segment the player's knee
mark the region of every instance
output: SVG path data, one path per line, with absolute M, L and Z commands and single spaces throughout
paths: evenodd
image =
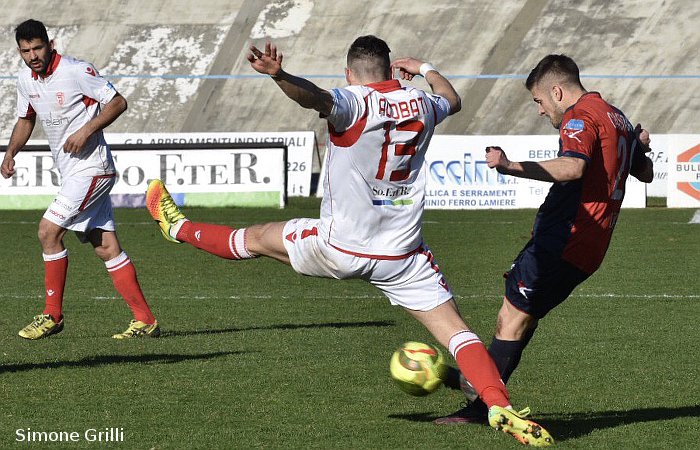
M 60 243 L 62 236 L 61 229 L 57 229 L 53 227 L 42 221 L 39 226 L 37 236 L 41 244 L 45 247 L 54 245 Z
M 266 225 L 253 225 L 245 229 L 244 243 L 247 251 L 256 253 L 260 253 L 262 244 L 264 240 Z
M 498 339 L 507 340 L 520 340 L 531 329 L 537 326 L 537 319 L 531 315 L 518 311 L 504 310 L 502 309 L 499 313 L 496 324 L 496 330 L 495 334 Z
M 248 227 L 245 230 L 245 240 L 246 250 L 253 254 L 258 255 L 273 256 L 272 254 L 280 245 L 275 245 L 277 241 L 281 241 L 278 228 L 280 227 L 275 223 L 266 223 L 264 224 L 259 224 Z
M 104 261 L 108 261 L 120 255 L 122 250 L 118 243 L 112 242 L 104 242 L 100 245 L 95 245 L 94 248 L 95 253 L 100 259 Z

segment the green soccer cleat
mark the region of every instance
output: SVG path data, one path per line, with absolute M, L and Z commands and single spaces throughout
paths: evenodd
M 54 320 L 50 314 L 41 314 L 34 317 L 33 321 L 28 325 L 19 331 L 19 336 L 26 339 L 34 340 L 47 337 L 53 334 L 57 334 L 63 330 L 64 323 L 63 319 L 57 323 Z
M 554 441 L 548 431 L 538 424 L 533 421 L 524 418 L 530 414 L 529 407 L 517 413 L 514 410 L 494 405 L 488 410 L 488 419 L 490 426 L 497 430 L 502 431 L 511 435 L 517 440 L 523 444 L 538 447 L 546 447 L 554 444 Z
M 120 340 L 143 337 L 160 337 L 160 328 L 157 322 L 153 324 L 147 324 L 138 320 L 132 319 L 128 328 L 124 332 L 112 335 L 112 338 Z
M 171 232 L 174 226 L 186 218 L 178 208 L 162 181 L 158 179 L 155 179 L 150 182 L 146 192 L 146 206 L 150 214 L 158 224 L 165 239 L 175 243 L 179 243 L 183 242 L 176 239 Z

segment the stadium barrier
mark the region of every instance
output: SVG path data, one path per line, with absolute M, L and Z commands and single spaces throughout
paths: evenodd
M 181 144 L 111 144 L 118 177 L 111 194 L 115 207 L 143 207 L 145 203 L 145 191 L 149 181 L 155 178 L 161 178 L 168 187 L 178 205 L 195 206 L 263 206 L 284 208 L 287 197 L 287 146 L 279 143 L 206 143 Z M 9 179 L 0 178 L 0 209 L 45 209 L 59 190 L 61 180 L 52 158 L 48 145 L 29 145 L 16 155 L 16 174 Z
M 558 150 L 558 135 L 488 135 L 476 136 L 454 135 L 434 135 L 426 156 L 426 176 L 427 180 L 426 209 L 489 209 L 536 208 L 543 202 L 551 183 L 522 179 L 498 174 L 494 169 L 488 169 L 484 156 L 485 147 L 491 145 L 501 146 L 513 161 L 531 160 L 538 161 L 556 157 Z M 628 178 L 623 207 L 645 208 L 647 196 L 668 197 L 668 207 L 700 207 L 700 135 L 652 135 L 652 151 L 649 155 L 655 163 L 655 180 L 650 184 L 641 183 L 633 177 Z M 316 196 L 323 196 L 324 160 Z
M 180 133 L 105 133 L 105 139 L 110 144 L 209 144 L 213 143 L 230 144 L 284 144 L 288 147 L 287 162 L 287 195 L 292 196 L 310 196 L 312 189 L 312 173 L 315 167 L 317 172 L 320 167 L 320 159 L 314 131 L 293 131 L 291 132 L 214 132 Z
M 207 206 L 284 206 L 287 193 L 291 190 L 297 195 L 308 195 L 316 188 L 312 184 L 313 157 L 318 153 L 313 132 L 285 132 L 281 133 L 171 133 L 107 134 L 106 138 L 112 145 L 120 178 L 127 177 L 115 186 L 114 197 L 116 206 L 140 206 L 146 180 L 160 175 L 170 185 L 177 183 L 178 201 L 184 201 L 187 193 L 187 204 Z M 435 209 L 536 208 L 545 199 L 549 183 L 504 176 L 487 167 L 484 158 L 484 148 L 489 145 L 501 145 L 513 160 L 541 160 L 556 157 L 559 139 L 554 134 L 538 136 L 497 135 L 485 136 L 435 135 L 426 156 L 427 177 L 426 208 Z M 655 164 L 655 180 L 649 186 L 630 177 L 623 207 L 645 207 L 647 196 L 659 196 L 658 185 L 663 185 L 668 207 L 700 208 L 700 135 L 694 134 L 652 135 L 652 158 Z M 56 193 L 60 182 L 44 140 L 43 147 L 29 146 L 17 155 L 18 175 L 9 180 L 0 179 L 0 209 L 45 208 Z M 281 175 L 267 176 L 267 169 L 274 170 L 275 163 L 259 158 L 257 153 L 267 148 L 288 148 L 294 147 L 294 161 L 288 156 L 276 156 L 277 160 L 289 158 L 282 163 L 285 188 L 275 194 L 268 190 L 255 191 L 254 186 L 265 185 L 268 189 Z M 255 168 L 244 165 L 253 163 L 253 158 L 246 162 L 242 153 L 237 161 L 204 160 L 206 148 L 216 152 L 228 149 L 255 150 Z M 178 167 L 187 167 L 189 178 L 177 177 L 163 165 L 177 160 Z M 204 164 L 209 166 L 209 190 L 204 190 L 199 184 Z M 231 165 L 235 181 L 223 183 L 222 173 L 216 171 Z M 137 158 L 119 154 L 135 149 L 155 151 L 148 163 L 147 153 L 139 153 Z M 182 152 L 177 157 L 156 153 L 165 150 Z M 319 182 L 317 196 L 323 195 L 323 185 Z M 325 169 L 325 161 L 321 168 L 321 181 Z M 260 170 L 266 171 L 262 178 L 257 177 Z M 165 158 L 156 162 L 153 158 Z
M 668 147 L 669 155 L 667 204 L 668 207 L 700 208 L 700 135 L 696 134 L 678 135 L 667 135 L 669 139 Z
M 558 135 L 500 135 L 488 136 L 435 135 L 432 139 L 425 158 L 426 166 L 426 192 L 425 205 L 426 209 L 503 209 L 536 208 L 544 201 L 551 183 L 519 178 L 498 174 L 495 169 L 488 169 L 484 156 L 486 146 L 500 145 L 506 152 L 509 158 L 516 161 L 526 160 L 539 161 L 556 157 L 558 149 Z M 631 207 L 642 208 L 646 206 L 646 184 L 634 180 L 628 183 L 623 207 Z M 317 195 L 323 195 L 322 181 L 318 183 Z M 320 179 L 322 180 L 325 172 L 324 163 Z

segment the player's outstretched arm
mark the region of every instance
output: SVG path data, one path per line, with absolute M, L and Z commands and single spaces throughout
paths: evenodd
M 415 58 L 409 57 L 394 60 L 391 64 L 392 70 L 399 70 L 400 77 L 405 80 L 411 80 L 417 75 L 423 75 L 434 93 L 443 97 L 447 100 L 450 106 L 450 115 L 457 113 L 461 110 L 461 99 L 450 82 L 443 76 L 430 64 Z
M 268 41 L 265 46 L 264 52 L 253 46 L 250 47 L 250 52 L 247 57 L 253 69 L 260 73 L 268 75 L 275 81 L 280 88 L 288 97 L 296 102 L 301 106 L 308 109 L 313 109 L 325 116 L 330 114 L 333 104 L 333 99 L 332 94 L 328 91 L 320 88 L 310 81 L 300 77 L 297 77 L 285 72 L 282 68 L 282 63 L 283 57 L 282 53 L 277 51 L 277 47 Z
M 28 141 L 31 135 L 35 125 L 35 115 L 30 118 L 25 118 L 19 117 L 14 127 L 0 168 L 0 172 L 4 178 L 9 178 L 15 174 L 15 164 L 14 157 Z
M 550 182 L 561 182 L 570 181 L 582 178 L 585 172 L 586 167 L 586 163 L 583 159 L 571 157 L 559 157 L 549 160 L 536 162 L 534 161 L 514 162 L 509 160 L 503 150 L 497 146 L 490 146 L 486 148 L 486 161 L 489 168 L 496 168 L 499 173 L 518 177 Z

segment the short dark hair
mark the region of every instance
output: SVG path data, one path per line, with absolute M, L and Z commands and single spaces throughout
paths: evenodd
M 390 64 L 390 59 L 389 57 L 390 49 L 385 41 L 373 35 L 365 35 L 357 38 L 351 45 L 347 55 L 347 62 L 349 66 L 353 60 L 354 61 L 360 59 L 372 59 L 381 60 L 382 64 L 389 68 Z
M 29 19 L 18 25 L 15 30 L 16 43 L 19 45 L 20 40 L 30 41 L 37 38 L 48 44 L 49 42 L 48 34 L 46 28 L 42 22 L 33 19 Z
M 531 91 L 535 85 L 548 75 L 554 75 L 562 79 L 566 83 L 578 85 L 579 87 L 583 88 L 580 80 L 579 69 L 573 59 L 565 55 L 550 54 L 543 58 L 530 73 L 526 81 L 526 88 Z

